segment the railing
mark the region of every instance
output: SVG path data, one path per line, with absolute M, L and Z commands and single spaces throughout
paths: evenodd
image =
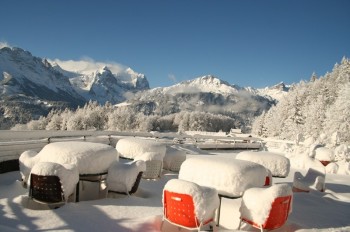
M 10 131 L 0 130 L 0 163 L 4 161 L 19 159 L 20 154 L 27 150 L 32 150 L 39 151 L 47 144 L 52 142 L 67 141 L 86 141 L 102 143 L 112 145 L 110 146 L 115 146 L 116 140 L 114 136 L 129 136 L 152 137 L 152 134 L 148 133 L 141 133 L 106 131 L 38 131 Z

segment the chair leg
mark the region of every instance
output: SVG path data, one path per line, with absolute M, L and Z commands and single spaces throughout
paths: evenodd
M 160 226 L 160 231 L 164 231 L 163 230 L 164 219 L 163 218 Z
M 264 232 L 264 230 L 261 224 L 260 227 L 260 231 L 263 232 Z
M 242 219 L 240 219 L 238 227 L 238 230 L 240 230 L 242 221 Z

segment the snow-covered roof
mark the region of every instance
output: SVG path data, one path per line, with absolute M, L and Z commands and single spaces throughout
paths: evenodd
M 242 196 L 245 190 L 251 187 L 259 187 L 264 185 L 267 174 L 266 168 L 261 165 L 256 163 L 227 157 L 205 156 L 197 156 L 188 158 L 182 163 L 178 178 L 196 183 L 202 186 L 214 187 L 220 194 L 231 197 L 237 197 Z
M 159 142 L 154 141 L 145 139 L 137 138 L 123 138 L 118 141 L 116 145 L 116 148 L 121 157 L 132 159 L 135 159 L 136 157 L 141 155 L 147 152 L 158 153 L 160 156 L 164 157 L 166 148 L 165 145 Z
M 272 174 L 272 176 L 284 177 L 288 176 L 290 169 L 290 162 L 288 158 L 283 156 L 276 153 L 264 151 L 255 152 L 253 151 L 244 151 L 239 153 L 236 157 L 237 159 L 250 161 L 255 162 L 262 165 L 266 168 L 270 170 Z
M 62 142 L 51 143 L 45 146 L 38 154 L 38 159 L 42 162 L 55 162 L 61 164 L 75 164 L 78 168 L 79 174 L 94 174 L 106 172 L 113 161 L 118 160 L 118 154 L 115 148 L 105 144 L 95 143 L 90 142 L 72 141 Z
M 79 175 L 78 170 L 76 165 L 68 164 L 61 164 L 50 162 L 40 162 L 36 164 L 35 164 L 31 170 L 31 173 L 38 175 L 47 176 L 58 176 L 62 185 L 62 189 L 65 197 L 65 200 L 68 200 L 68 198 L 74 191 L 79 180 Z M 30 184 L 30 179 L 29 182 Z

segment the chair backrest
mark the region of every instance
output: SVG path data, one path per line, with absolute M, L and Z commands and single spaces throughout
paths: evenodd
M 32 173 L 30 179 L 30 183 L 29 196 L 34 199 L 40 201 L 48 203 L 52 203 L 63 202 L 64 200 L 64 196 L 60 180 L 58 176 L 47 176 L 37 175 Z
M 155 179 L 160 178 L 162 170 L 163 164 L 164 163 L 160 160 L 150 160 L 145 162 L 146 164 L 146 171 L 144 172 L 142 177 L 146 179 Z
M 319 170 L 313 168 L 309 168 L 307 173 L 306 174 L 304 179 L 307 180 L 314 181 L 318 176 L 325 177 L 325 173 Z
M 171 222 L 180 226 L 191 228 L 197 228 L 200 223 L 196 217 L 194 205 L 193 201 L 192 196 L 185 194 L 177 193 L 164 190 L 163 198 L 164 204 L 164 217 Z
M 262 227 L 265 229 L 275 229 L 281 227 L 287 220 L 290 210 L 292 198 L 292 196 L 282 196 L 284 197 L 279 197 L 275 199 L 273 203 L 272 202 L 271 210 L 267 219 L 263 225 Z

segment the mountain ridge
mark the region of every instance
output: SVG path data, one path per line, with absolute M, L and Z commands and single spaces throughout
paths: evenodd
M 256 89 L 248 87 L 244 88 L 231 84 L 212 75 L 207 75 L 166 87 L 149 88 L 149 84 L 145 75 L 134 71 L 130 67 L 119 69 L 113 73 L 108 66 L 103 66 L 93 71 L 81 71 L 63 69 L 59 62 L 52 61 L 34 56 L 29 52 L 19 48 L 2 47 L 0 51 L 0 95 L 2 104 L 0 112 L 6 112 L 0 122 L 8 122 L 11 117 L 16 118 L 9 106 L 17 105 L 23 108 L 23 114 L 31 115 L 28 120 L 40 117 L 40 108 L 43 116 L 53 109 L 75 108 L 91 101 L 97 101 L 100 105 L 109 102 L 113 104 L 118 104 L 123 102 L 134 107 L 139 107 L 141 112 L 166 114 L 183 110 L 201 110 L 227 114 L 230 110 L 235 113 L 248 112 L 255 115 L 273 104 L 274 99 L 266 97 L 266 94 Z M 23 118 L 19 120 L 12 120 L 12 123 L 27 121 Z

